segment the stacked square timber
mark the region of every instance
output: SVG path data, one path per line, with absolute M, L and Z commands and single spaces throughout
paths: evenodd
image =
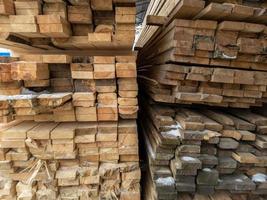
M 247 199 L 266 199 L 266 150 L 263 145 L 264 129 L 266 125 L 266 117 L 246 110 L 219 109 L 225 107 L 247 108 L 255 106 L 262 106 L 266 101 L 266 74 L 267 68 L 266 57 L 266 3 L 261 1 L 217 0 L 211 1 L 191 0 L 151 2 L 148 7 L 140 34 L 135 47 L 140 50 L 138 62 L 140 83 L 143 94 L 140 117 L 148 164 L 145 185 L 145 199 L 152 199 Z M 202 104 L 188 106 L 179 104 Z M 218 107 L 213 108 L 206 105 Z
M 249 23 L 225 21 L 217 24 L 217 21 L 199 20 L 175 20 L 158 36 L 157 40 L 150 43 L 145 52 L 141 55 L 148 58 L 143 63 L 149 64 L 153 63 L 158 64 L 169 62 L 177 62 L 181 63 L 205 65 L 220 66 L 230 68 L 235 68 L 259 70 L 266 71 L 266 63 L 264 58 L 266 42 L 266 25 Z
M 97 114 L 96 105 L 95 100 L 96 102 L 96 97 L 95 93 L 91 92 L 77 92 L 73 94 L 73 105 L 75 108 L 75 112 L 76 120 L 79 121 L 97 121 Z
M 86 199 L 110 199 L 116 197 L 120 199 L 139 199 L 140 194 L 139 187 L 140 175 L 141 177 L 138 161 L 138 153 L 137 130 L 135 121 L 121 120 L 113 123 L 98 123 L 94 122 L 78 123 L 64 123 L 46 122 L 40 123 L 31 121 L 25 122 L 18 122 L 1 129 L 1 181 L 4 185 L 1 189 L 1 198 L 6 199 L 11 199 L 19 195 L 20 198 L 35 199 Z
M 0 96 L 0 122 L 3 123 L 7 123 L 11 121 L 12 121 L 13 118 L 12 113 L 12 109 L 5 96 Z
M 67 12 L 67 2 L 63 1 L 54 1 L 56 2 L 51 1 L 47 0 L 49 1 L 44 1 L 43 8 L 43 14 L 46 15 L 59 15 L 64 18 L 66 19 L 68 17 Z
M 2 0 L 0 3 L 0 15 L 1 33 L 0 38 L 2 46 L 8 46 L 12 45 L 18 51 L 23 52 L 26 48 L 32 52 L 47 50 L 51 49 L 58 50 L 96 50 L 96 48 L 104 50 L 110 49 L 131 51 L 134 40 L 135 28 L 135 17 L 136 11 L 135 4 L 135 0 L 102 0 L 82 1 L 64 0 L 60 1 L 40 0 L 30 0 L 32 1 L 22 0 L 17 1 L 9 0 Z
M 117 60 L 116 67 L 116 75 L 118 78 L 117 85 L 118 83 L 118 100 L 119 114 L 121 118 L 126 119 L 133 119 L 137 118 L 138 104 L 137 93 L 138 95 L 138 87 L 136 79 L 137 75 L 136 64 L 134 58 L 129 56 L 119 56 L 115 59 Z
M 1 72 L 0 81 L 0 94 L 3 95 L 13 95 L 20 94 L 21 90 L 21 86 L 22 86 L 20 81 L 14 80 L 12 78 L 12 63 L 17 61 L 19 59 L 14 57 L 15 58 L 9 57 L 11 58 L 4 57 L 0 57 L 0 74 Z
M 264 14 L 264 10 L 267 6 L 266 2 L 262 1 L 249 1 L 243 0 L 245 1 L 241 1 L 215 0 L 207 0 L 206 3 L 207 6 L 199 13 L 195 16 L 195 19 L 209 19 L 222 21 L 221 20 L 240 21 L 254 22 L 266 24 L 265 19 L 266 21 L 266 15 Z
M 111 79 L 106 76 L 107 71 L 101 71 L 102 64 L 99 69 L 94 66 L 94 71 L 91 73 L 96 73 L 101 79 L 93 79 L 94 77 L 87 79 L 77 79 L 85 82 L 87 85 L 87 80 L 91 81 L 90 87 L 76 86 L 74 92 L 71 85 L 71 87 L 63 85 L 65 78 L 54 78 L 55 73 L 61 76 L 66 72 L 66 70 L 58 71 L 50 71 L 51 77 L 51 87 L 44 87 L 43 90 L 45 89 L 50 90 L 50 93 L 44 93 L 42 94 L 34 93 L 30 95 L 26 94 L 22 94 L 13 96 L 7 96 L 6 101 L 10 106 L 14 108 L 14 115 L 17 119 L 28 120 L 43 121 L 42 117 L 47 120 L 48 118 L 53 121 L 61 122 L 68 121 L 117 121 L 119 117 L 123 119 L 136 119 L 138 110 L 137 93 L 138 89 L 135 76 L 136 74 L 116 79 L 114 70 Z M 26 81 L 24 87 L 31 89 L 35 88 Z M 48 64 L 55 70 L 60 64 Z M 31 66 L 30 63 L 22 62 L 27 66 Z M 119 90 L 117 95 L 117 82 L 118 80 Z M 13 76 L 16 77 L 21 77 L 21 73 L 19 70 L 19 76 Z M 114 69 L 115 71 L 115 64 L 112 64 Z M 62 67 L 66 67 L 65 63 Z M 134 59 L 134 56 L 129 58 Z M 14 64 L 17 66 L 18 62 Z M 78 63 L 71 63 L 76 65 Z M 102 77 L 101 73 L 105 75 Z M 28 112 L 25 111 L 27 107 Z M 72 78 L 78 78 L 77 76 Z
M 24 103 L 16 104 L 15 114 L 16 118 L 27 120 L 42 120 L 43 116 L 45 120 L 49 116 L 49 120 L 56 121 L 117 121 L 118 117 L 126 119 L 136 119 L 138 109 L 137 100 L 137 92 L 135 56 L 103 56 L 81 57 L 71 57 L 63 55 L 25 55 L 21 56 L 21 61 L 13 62 L 11 68 L 12 80 L 22 81 L 25 88 L 38 92 L 46 90 L 46 94 L 20 95 L 7 98 L 10 105 L 14 105 L 16 101 L 21 101 Z M 54 101 L 61 101 L 62 104 L 53 104 Z M 26 107 L 30 112 L 24 112 Z M 23 113 L 18 111 L 23 109 Z M 117 81 L 119 89 L 117 89 Z M 34 104 L 28 102 L 34 102 Z
M 14 58 L 0 57 L 0 75 L 1 73 L 0 80 L 0 122 L 3 123 L 7 123 L 13 120 L 12 112 L 12 108 L 10 104 L 6 95 L 13 95 L 20 94 L 22 85 L 20 81 L 13 80 L 12 77 L 12 62 L 16 62 L 19 58 Z
M 135 56 L 130 55 L 126 56 L 74 56 L 72 60 L 70 56 L 62 54 L 54 55 L 32 55 L 29 54 L 21 56 L 20 61 L 10 63 L 10 72 L 12 81 L 20 81 L 25 88 L 31 90 L 34 95 L 20 94 L 20 92 L 14 93 L 19 95 L 4 98 L 11 105 L 18 100 L 24 102 L 21 104 L 17 104 L 15 111 L 28 107 L 29 112 L 14 112 L 15 116 L 23 120 L 43 120 L 38 117 L 47 117 L 50 112 L 50 120 L 55 121 L 117 121 L 119 116 L 124 119 L 137 119 L 138 104 L 137 99 L 138 88 L 136 78 L 137 75 L 136 70 Z M 44 101 L 50 102 L 65 99 L 65 95 L 69 97 L 66 102 L 62 100 L 63 104 L 43 104 Z M 65 119 L 52 117 L 56 114 L 61 116 L 68 115 Z M 27 102 L 36 101 L 35 105 Z M 21 115 L 24 113 L 25 118 Z M 5 75 L 5 70 L 2 74 Z M 44 93 L 40 95 L 39 92 Z
M 45 80 L 49 79 L 49 71 L 48 64 L 44 64 L 32 62 L 33 63 L 27 62 L 15 62 L 17 63 L 12 63 L 11 70 L 11 75 L 13 80 L 23 80 L 27 81 L 40 80 Z
M 215 68 L 204 66 L 189 66 L 181 64 L 164 64 L 160 65 L 153 65 L 143 68 L 140 72 L 140 81 L 143 85 L 144 90 L 157 102 L 193 104 L 203 104 L 227 107 L 239 107 L 248 108 L 251 106 L 260 106 L 266 102 L 266 96 L 267 94 L 266 89 L 267 81 L 266 83 L 267 72 L 259 71 L 254 71 L 238 69 L 220 68 Z
M 9 20 L 12 32 L 15 32 L 22 36 L 32 38 L 41 38 L 45 36 L 40 33 L 39 32 L 39 28 L 37 23 L 36 22 L 36 17 L 33 15 L 13 15 L 9 17 Z
M 186 19 L 190 20 L 195 19 L 223 21 L 236 21 L 252 23 L 266 24 L 266 9 L 267 5 L 265 1 L 233 0 L 180 0 L 172 2 L 167 1 L 153 4 L 152 3 L 149 5 L 142 25 L 142 29 L 137 41 L 135 47 L 143 51 L 147 45 L 149 43 L 156 39 L 159 34 L 164 30 L 166 26 L 170 24 L 174 19 Z
M 140 184 L 141 174 L 139 166 L 139 155 L 137 126 L 136 121 L 138 108 L 137 97 L 138 90 L 136 77 L 137 75 L 134 55 L 102 56 L 71 56 L 64 54 L 23 54 L 19 60 L 10 61 L 9 65 L 10 81 L 18 80 L 26 90 L 16 95 L 1 95 L 1 106 L 3 113 L 10 110 L 10 116 L 16 119 L 13 123 L 0 131 L 1 156 L 0 167 L 1 180 L 4 186 L 0 191 L 1 198 L 5 199 L 14 198 L 41 199 L 45 198 L 50 199 L 111 199 L 115 198 L 124 200 L 129 199 L 140 199 Z M 5 76 L 6 64 L 1 72 Z M 41 85 L 43 81 L 48 81 L 48 85 Z
M 51 90 L 53 92 L 72 92 L 72 88 L 73 88 L 71 80 L 70 66 L 71 60 L 71 56 L 65 55 L 64 54 L 58 55 L 31 55 L 27 54 L 20 57 L 20 62 L 12 62 L 12 74 L 14 80 L 22 80 L 24 83 L 24 87 L 38 92 L 47 89 Z
M 244 0 L 204 0 L 207 2 L 225 3 L 231 3 L 237 5 L 242 5 L 249 6 L 260 7 L 265 8 L 266 6 L 266 2 L 258 1 L 252 2 L 254 1 Z
M 156 199 L 175 199 L 183 193 L 203 195 L 216 195 L 222 191 L 226 191 L 234 195 L 238 193 L 238 195 L 242 194 L 244 199 L 261 198 L 266 199 L 266 173 L 267 168 L 266 161 L 266 157 L 265 136 L 266 132 L 267 118 L 261 115 L 253 113 L 248 110 L 231 110 L 225 111 L 208 108 L 203 108 L 199 107 L 191 108 L 180 106 L 173 107 L 154 104 L 150 104 L 144 101 L 141 117 L 141 122 L 145 144 L 148 163 L 148 171 L 146 179 L 146 192 L 147 198 Z
M 15 13 L 0 12 L 0 44 L 14 50 L 21 58 L 10 63 L 10 68 L 1 68 L 1 77 L 11 82 L 20 83 L 21 90 L 16 93 L 1 93 L 0 103 L 3 114 L 10 110 L 9 115 L 15 120 L 0 128 L 0 181 L 3 186 L 0 190 L 0 199 L 77 199 L 106 199 L 137 200 L 141 199 L 140 190 L 141 171 L 139 165 L 139 155 L 137 125 L 136 121 L 138 109 L 137 95 L 138 91 L 137 81 L 136 56 L 132 51 L 132 47 L 135 35 L 135 17 L 136 9 L 134 0 L 37 0 L 11 0 Z
M 143 46 L 139 54 L 140 77 L 143 87 L 153 100 L 158 102 L 191 104 L 195 103 L 227 107 L 239 107 L 248 108 L 252 106 L 261 106 L 266 100 L 266 93 L 265 86 L 267 64 L 265 60 L 266 32 L 266 24 L 259 22 L 253 24 L 249 17 L 239 18 L 243 14 L 250 14 L 249 10 L 255 12 L 263 6 L 258 3 L 257 8 L 244 5 L 242 1 L 219 1 L 210 3 L 195 17 L 184 14 L 186 8 L 192 12 L 201 7 L 201 3 L 190 7 L 185 1 L 180 1 L 177 5 L 173 6 L 173 10 L 158 24 L 160 14 L 148 9 L 142 32 L 135 47 Z M 188 20 L 176 19 L 175 18 L 189 19 Z M 163 9 L 165 5 L 159 8 Z M 230 9 L 226 9 L 227 5 Z
M 15 11 L 16 15 L 34 15 L 34 16 L 38 15 L 42 13 L 42 1 L 38 0 L 17 0 L 19 1 L 14 1 Z
M 179 103 L 197 103 L 228 107 L 240 107 L 247 108 L 251 106 L 261 106 L 266 100 L 266 78 L 267 64 L 265 59 L 266 33 L 266 25 L 257 24 L 225 21 L 217 24 L 217 21 L 197 20 L 175 20 L 152 42 L 147 44 L 146 51 L 142 50 L 139 56 L 139 65 L 144 67 L 140 71 L 140 79 L 144 83 L 145 88 L 153 99 L 160 102 Z
M 136 47 L 140 49 L 138 62 L 139 72 L 139 82 L 141 86 L 143 96 L 140 117 L 148 164 L 145 182 L 145 199 L 152 199 L 241 199 L 266 199 L 266 165 L 265 161 L 266 152 L 261 138 L 261 146 L 257 145 L 259 138 L 264 137 L 264 130 L 266 117 L 252 113 L 248 110 L 218 109 L 223 107 L 249 108 L 255 106 L 262 106 L 266 101 L 266 78 L 267 64 L 265 60 L 266 32 L 265 5 L 258 2 L 254 3 L 243 1 L 181 1 L 168 5 L 168 1 L 160 3 L 150 3 Z M 213 108 L 205 105 L 218 106 Z M 189 107 L 184 104 L 194 104 Z
M 76 5 L 68 6 L 68 19 L 69 21 L 72 25 L 73 35 L 76 36 L 84 36 L 88 34 L 89 33 L 93 32 L 94 29 L 93 22 L 92 12 L 88 1 L 87 4 L 88 5 Z
M 69 23 L 62 17 L 59 15 L 41 15 L 37 17 L 37 23 L 40 29 L 40 33 L 43 34 L 47 37 L 64 38 L 68 38 L 71 34 L 71 27 Z

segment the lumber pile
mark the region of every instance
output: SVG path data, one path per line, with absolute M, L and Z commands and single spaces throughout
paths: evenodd
M 12 63 L 18 61 L 18 58 L 14 57 L 12 58 L 11 56 L 10 58 L 6 57 L 0 57 L 0 75 L 1 73 L 0 80 L 0 94 L 3 95 L 12 95 L 19 94 L 21 91 L 21 82 L 13 79 L 12 76 Z
M 0 57 L 0 95 L 0 122 L 5 123 L 11 122 L 13 118 L 12 113 L 12 107 L 8 101 L 8 97 L 5 95 L 13 95 L 20 94 L 22 86 L 21 82 L 12 79 L 12 71 L 11 73 L 12 66 L 12 62 L 15 62 L 19 59 L 17 58 Z
M 266 78 L 267 74 L 266 49 L 266 25 L 260 22 L 252 23 L 248 20 L 234 20 L 230 18 L 217 19 L 216 16 L 220 16 L 220 11 L 214 11 L 212 15 L 205 18 L 195 17 L 190 16 L 186 17 L 183 16 L 186 9 L 192 11 L 196 8 L 196 5 L 188 6 L 186 2 L 180 1 L 175 7 L 171 7 L 172 13 L 163 18 L 160 13 L 153 14 L 149 9 L 146 15 L 148 25 L 144 24 L 143 31 L 139 37 L 136 47 L 137 49 L 140 42 L 143 47 L 140 51 L 138 61 L 140 76 L 140 80 L 144 86 L 144 90 L 149 94 L 152 99 L 158 102 L 194 104 L 194 103 L 228 107 L 237 107 L 248 108 L 252 106 L 262 106 L 266 101 Z M 156 31 L 147 32 L 145 36 L 141 35 L 145 32 L 147 27 L 151 27 Z M 158 5 L 150 3 L 152 7 Z M 165 5 L 159 5 L 163 9 Z M 241 5 L 234 4 L 236 7 Z M 157 24 L 157 21 L 162 22 Z
M 138 91 L 136 61 L 136 54 L 131 51 L 135 37 L 135 17 L 136 11 L 135 0 L 28 0 L 0 0 L 0 45 L 14 51 L 19 58 L 10 60 L 0 59 L 0 114 L 2 122 L 14 121 L 0 127 L 0 183 L 0 199 L 53 199 L 118 199 L 125 200 L 132 199 L 137 200 L 141 199 L 140 190 L 141 171 L 139 165 L 139 155 L 137 125 L 136 121 L 138 109 L 137 95 Z
M 9 90 L 9 96 L 3 96 L 3 101 L 8 107 L 13 108 L 13 116 L 17 119 L 24 120 L 65 122 L 80 121 L 116 121 L 120 118 L 125 119 L 136 119 L 138 109 L 137 94 L 138 90 L 136 78 L 137 75 L 136 70 L 135 56 L 75 56 L 71 57 L 63 54 L 59 55 L 28 55 L 21 56 L 20 61 L 14 61 L 10 63 L 3 63 L 1 73 L 4 78 L 10 80 L 2 80 L 3 82 L 10 81 L 10 83 L 21 83 L 21 87 L 30 90 L 30 94 L 17 92 L 17 95 L 12 95 Z M 5 75 L 8 70 L 9 76 Z
M 172 107 L 149 103 L 144 101 L 141 117 L 141 122 L 145 144 L 148 163 L 148 173 L 146 183 L 146 192 L 147 198 L 156 199 L 176 199 L 180 193 L 195 193 L 212 196 L 215 192 L 226 191 L 233 194 L 238 193 L 243 194 L 248 199 L 252 199 L 252 197 L 266 195 L 266 172 L 267 168 L 266 155 L 266 132 L 267 118 L 261 115 L 253 113 L 248 110 L 218 110 L 210 108 L 176 106 Z
M 147 58 L 142 64 L 160 64 L 168 62 L 174 62 L 218 66 L 233 68 L 249 69 L 266 71 L 266 62 L 264 58 L 265 54 L 266 40 L 266 26 L 259 24 L 239 22 L 225 21 L 217 24 L 217 21 L 205 20 L 174 20 L 171 24 L 167 26 L 165 30 L 158 36 L 156 41 L 153 41 L 142 55 Z
M 266 24 L 266 10 L 267 4 L 263 1 L 256 1 L 234 0 L 178 0 L 174 1 L 168 1 L 154 2 L 149 4 L 142 26 L 142 30 L 135 45 L 136 48 L 142 48 L 155 39 L 159 33 L 163 31 L 167 25 L 168 25 L 175 19 L 194 19 L 224 21 L 239 21 L 243 22 L 252 23 Z M 145 52 L 145 49 L 141 50 Z
M 152 99 L 158 102 L 192 104 L 203 104 L 227 107 L 237 107 L 248 108 L 251 106 L 260 106 L 266 102 L 267 93 L 266 90 L 266 83 L 267 72 L 224 68 L 216 68 L 197 66 L 189 66 L 181 64 L 164 64 L 160 65 L 151 65 L 140 69 L 140 82 L 143 86 L 142 88 L 149 94 Z
M 266 56 L 266 3 L 262 1 L 216 0 L 207 1 L 197 0 L 182 0 L 178 1 L 154 1 L 150 3 L 135 48 L 140 50 L 138 57 L 138 78 L 142 96 L 140 119 L 142 135 L 146 152 L 147 168 L 145 179 L 145 190 L 144 195 L 146 199 L 186 199 L 190 200 L 223 199 L 242 199 L 246 200 L 267 198 L 266 180 L 267 174 L 265 138 L 267 121 L 266 114 L 262 108 L 266 100 L 267 67 Z
M 137 95 L 138 91 L 136 65 L 136 58 L 133 54 L 112 56 L 108 55 L 98 56 L 72 56 L 64 54 L 24 54 L 19 59 L 2 59 L 1 68 L 1 84 L 19 83 L 20 89 L 15 95 L 7 88 L 2 88 L 9 93 L 2 92 L 0 97 L 1 107 L 1 121 L 6 122 L 16 119 L 1 130 L 1 137 L 0 144 L 1 150 L 0 175 L 3 186 L 0 190 L 0 196 L 4 199 L 17 198 L 38 199 L 70 199 L 127 199 L 131 198 L 140 199 L 140 184 L 141 174 L 139 166 L 138 138 L 136 121 L 138 108 Z
M 212 3 L 210 2 L 225 4 L 223 5 L 231 3 L 232 4 L 238 5 L 251 6 L 257 8 L 266 8 L 267 5 L 266 2 L 262 1 L 258 1 L 242 0 L 204 0 L 208 3 Z
M 47 0 L 30 0 L 32 1 L 22 0 L 17 1 L 9 0 L 0 0 L 0 44 L 7 47 L 16 49 L 18 51 L 25 51 L 26 49 L 33 52 L 47 50 L 93 50 L 100 49 L 105 50 L 109 49 L 118 50 L 131 50 L 135 32 L 135 17 L 136 11 L 135 4 L 135 0 L 82 0 L 78 1 L 68 0 L 53 1 Z
M 138 146 L 136 122 L 133 120 L 121 120 L 117 122 L 105 122 L 67 123 L 45 122 L 41 123 L 30 121 L 19 122 L 1 130 L 1 158 L 0 167 L 2 188 L 1 189 L 1 198 L 6 199 L 11 199 L 17 196 L 21 198 L 34 199 L 70 199 L 111 199 L 115 198 L 126 199 L 132 198 L 138 200 L 140 195 L 139 184 L 141 176 L 138 162 Z
M 139 166 L 138 137 L 136 120 L 138 108 L 137 95 L 138 91 L 136 66 L 134 54 L 112 56 L 108 55 L 98 56 L 72 56 L 64 54 L 24 54 L 18 59 L 3 60 L 1 68 L 1 74 L 3 78 L 1 83 L 20 83 L 20 90 L 16 95 L 11 93 L 6 94 L 2 93 L 0 100 L 1 110 L 1 121 L 6 122 L 16 119 L 0 130 L 0 150 L 1 154 L 0 167 L 0 178 L 3 186 L 0 190 L 0 198 L 5 199 L 19 198 L 36 199 L 118 199 L 140 199 L 140 186 L 141 172 Z

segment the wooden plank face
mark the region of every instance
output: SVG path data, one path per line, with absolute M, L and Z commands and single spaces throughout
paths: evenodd
M 1 133 L 4 135 L 2 135 L 4 139 L 26 139 L 27 135 L 28 132 L 38 125 L 38 123 L 34 122 L 23 122 L 23 123 L 16 125 L 18 126 L 11 127 L 11 128 L 6 130 L 3 132 Z
M 41 139 L 45 140 L 50 139 L 50 135 L 51 131 L 55 129 L 57 127 L 58 123 L 50 122 L 46 122 L 48 123 L 40 123 L 32 129 L 31 130 L 27 132 L 27 137 L 31 138 L 32 139 L 43 140 Z
M 91 24 L 92 22 L 92 17 L 91 8 L 88 6 L 68 6 L 68 19 L 71 23 L 80 24 Z
M 92 10 L 101 11 L 112 11 L 113 9 L 112 0 L 92 0 L 91 3 Z
M 72 139 L 74 138 L 75 130 L 76 126 L 77 128 L 77 124 L 75 123 L 60 123 L 50 134 L 50 138 L 53 139 Z
M 51 107 L 56 106 L 54 107 L 59 106 L 63 104 L 70 99 L 71 99 L 71 94 L 69 93 L 60 93 L 56 94 L 56 93 L 54 94 L 43 94 L 38 96 L 38 101 L 40 105 L 45 106 L 53 106 Z
M 94 64 L 94 79 L 114 79 L 115 77 L 115 65 L 113 64 Z
M 14 7 L 13 0 L 2 0 L 0 3 L 0 14 L 3 15 L 13 15 L 15 12 Z

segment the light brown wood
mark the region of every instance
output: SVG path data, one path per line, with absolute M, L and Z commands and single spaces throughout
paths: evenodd
M 0 45 L 12 50 L 14 54 L 21 57 L 6 59 L 0 57 L 0 95 L 20 95 L 16 96 L 5 96 L 0 98 L 0 121 L 6 121 L 17 119 L 23 120 L 24 126 L 12 134 L 0 134 L 0 171 L 7 176 L 2 177 L 3 187 L 0 193 L 4 194 L 3 199 L 26 198 L 47 199 L 82 199 L 86 198 L 99 199 L 106 199 L 115 198 L 126 199 L 133 198 L 137 200 L 141 198 L 140 182 L 141 176 L 139 161 L 137 122 L 136 122 L 138 106 L 137 98 L 138 90 L 137 80 L 136 53 L 132 52 L 135 34 L 136 2 L 132 0 L 114 0 L 106 1 L 71 0 L 67 1 L 61 0 L 18 0 L 14 1 L 15 12 L 9 14 L 3 11 L 1 5 L 4 0 L 0 1 L 0 21 Z M 7 129 L 15 129 L 20 124 L 14 124 Z M 51 186 L 46 186 L 47 180 Z

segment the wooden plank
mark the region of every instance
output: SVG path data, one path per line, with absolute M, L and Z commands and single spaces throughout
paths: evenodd
M 92 0 L 91 3 L 92 10 L 101 11 L 112 11 L 113 9 L 112 0 L 106 0 L 108 1 L 103 0 L 97 1 L 99 0 Z
M 2 138 L 7 140 L 26 139 L 28 131 L 29 131 L 38 125 L 38 123 L 34 122 L 23 122 L 2 132 Z
M 50 134 L 50 138 L 53 139 L 73 139 L 75 134 L 75 130 L 77 126 L 77 123 L 73 123 L 69 122 L 71 123 L 60 123 L 55 129 L 54 128 Z
M 57 127 L 58 123 L 50 122 L 46 122 L 48 123 L 40 123 L 32 129 L 31 130 L 27 132 L 27 137 L 32 139 L 35 140 L 46 140 L 50 139 L 50 133 Z
M 38 96 L 38 101 L 40 105 L 45 106 L 56 107 L 62 105 L 66 102 L 72 98 L 72 94 L 70 93 L 56 93 L 52 94 L 42 94 Z

